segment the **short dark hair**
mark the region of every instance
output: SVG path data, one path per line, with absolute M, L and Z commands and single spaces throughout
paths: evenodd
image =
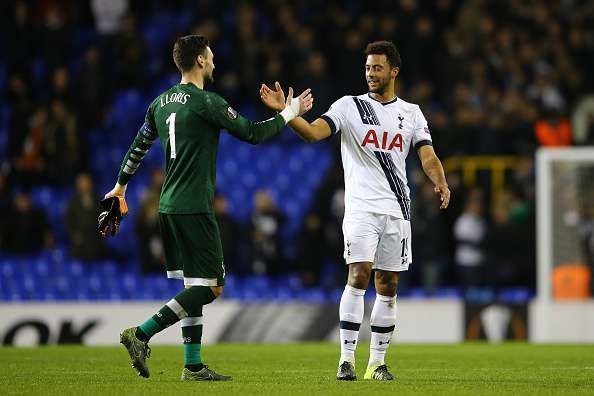
M 372 55 L 386 55 L 387 60 L 391 67 L 401 67 L 401 58 L 399 53 L 396 47 L 392 42 L 388 41 L 376 41 L 368 44 L 365 51 L 365 56 Z
M 210 45 L 209 41 L 206 37 L 199 35 L 186 35 L 188 36 L 179 37 L 175 42 L 173 49 L 173 59 L 177 67 L 182 73 L 191 70 L 195 65 L 197 55 L 206 55 L 206 48 Z

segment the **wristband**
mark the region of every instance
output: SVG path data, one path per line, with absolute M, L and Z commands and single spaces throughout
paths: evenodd
M 299 112 L 300 108 L 299 100 L 294 100 L 294 98 L 292 98 L 290 102 L 280 113 L 281 117 L 282 116 L 286 123 L 290 122 L 292 120 L 298 116 L 299 116 Z

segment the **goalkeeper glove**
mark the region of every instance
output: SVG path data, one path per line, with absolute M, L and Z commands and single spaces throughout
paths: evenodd
M 100 203 L 103 210 L 100 214 L 98 220 L 98 229 L 102 237 L 115 236 L 119 228 L 122 218 L 126 216 L 128 212 L 127 204 L 123 196 L 113 196 L 108 198 L 103 199 Z

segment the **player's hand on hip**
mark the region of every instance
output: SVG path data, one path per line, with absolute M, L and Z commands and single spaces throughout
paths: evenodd
M 280 83 L 277 81 L 275 84 L 275 90 L 273 90 L 266 85 L 267 84 L 262 84 L 260 90 L 260 96 L 262 101 L 266 106 L 275 111 L 281 111 L 286 107 L 285 100 L 285 96 L 284 92 L 281 87 Z
M 438 194 L 440 195 L 441 205 L 440 204 L 440 209 L 444 209 L 448 207 L 450 199 L 450 194 L 451 194 L 448 186 L 444 184 L 445 185 L 439 185 L 435 186 L 434 191 Z

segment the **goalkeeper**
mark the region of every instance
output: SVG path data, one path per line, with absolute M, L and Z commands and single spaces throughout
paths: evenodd
M 159 221 L 166 259 L 167 274 L 169 278 L 183 279 L 185 288 L 138 327 L 124 329 L 119 340 L 126 348 L 132 361 L 132 365 L 141 377 L 150 377 L 146 360 L 150 355 L 148 344 L 150 337 L 181 320 L 185 365 L 182 372 L 181 380 L 208 380 L 217 381 L 230 380 L 231 377 L 218 374 L 203 364 L 200 357 L 203 322 L 202 307 L 214 300 L 223 292 L 225 273 L 220 236 L 213 212 L 213 201 L 215 186 L 215 168 L 220 129 L 225 129 L 239 140 L 257 144 L 279 133 L 289 121 L 312 108 L 313 99 L 308 89 L 293 100 L 291 91 L 284 109 L 274 117 L 260 122 L 253 122 L 239 115 L 225 100 L 215 93 L 204 90 L 205 83 L 213 82 L 214 57 L 206 37 L 191 35 L 176 39 L 173 50 L 173 59 L 181 74 L 181 82 L 161 94 L 150 104 L 143 124 L 123 160 L 115 187 L 105 195 L 103 203 L 105 210 L 99 218 L 99 230 L 104 236 L 115 235 L 121 219 L 126 213 L 125 193 L 127 184 L 156 138 L 160 137 L 166 160 L 166 173 L 159 204 Z

